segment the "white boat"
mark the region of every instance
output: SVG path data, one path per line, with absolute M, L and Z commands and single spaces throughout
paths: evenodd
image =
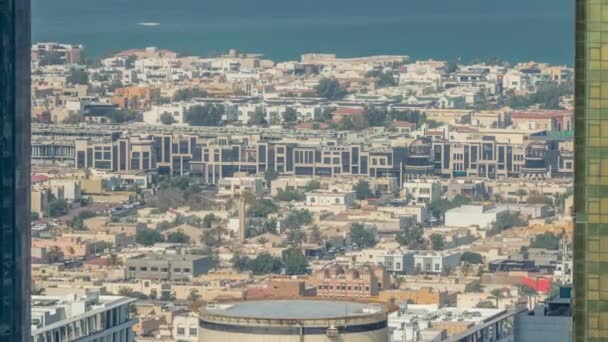
M 141 22 L 136 25 L 145 26 L 160 26 L 160 23 L 156 22 Z

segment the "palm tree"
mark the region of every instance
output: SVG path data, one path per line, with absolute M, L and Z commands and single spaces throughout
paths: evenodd
M 396 289 L 399 289 L 404 282 L 405 279 L 401 276 L 397 275 L 394 278 L 394 285 Z
M 62 250 L 57 246 L 52 246 L 54 247 L 51 247 L 47 254 L 48 259 L 51 264 L 54 263 L 58 262 L 61 258 L 63 254 Z
M 521 188 L 517 190 L 517 196 L 519 196 L 519 202 L 522 203 L 523 201 L 523 196 L 525 196 L 529 193 L 524 189 Z
M 309 242 L 317 244 L 319 244 L 322 242 L 322 238 L 320 230 L 318 226 L 319 225 L 313 225 L 313 226 L 309 235 Z
M 132 288 L 126 287 L 120 287 L 118 293 L 119 295 L 127 297 L 131 297 L 133 295 L 134 291 Z
M 191 289 L 189 294 L 187 298 L 187 300 L 192 301 L 196 301 L 201 298 L 201 296 L 198 291 L 199 290 L 193 289 Z
M 43 295 L 45 291 L 45 289 L 37 286 L 33 285 L 31 289 L 31 294 L 34 295 Z
M 503 201 L 504 199 L 500 193 L 496 193 L 493 195 L 495 202 L 499 203 Z
M 469 262 L 465 261 L 462 266 L 462 270 L 464 275 L 467 276 L 471 272 L 472 268 L 471 264 Z
M 249 190 L 245 190 L 241 195 L 246 205 L 248 205 L 252 203 L 256 200 L 256 196 L 253 192 Z
M 494 298 L 496 302 L 496 306 L 498 309 L 499 304 L 499 300 L 503 298 L 504 296 L 503 289 L 500 289 L 496 288 L 498 289 L 493 289 L 491 292 L 491 298 Z
M 111 253 L 109 257 L 110 265 L 115 268 L 118 266 L 122 266 L 123 264 L 122 260 L 115 254 L 113 253 L 112 255 Z

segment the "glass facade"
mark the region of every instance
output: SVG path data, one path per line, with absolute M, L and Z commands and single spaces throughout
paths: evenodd
M 608 0 L 576 0 L 576 44 L 575 48 L 576 60 L 575 149 L 576 166 L 575 175 L 575 205 L 576 223 L 574 236 L 575 334 L 574 341 L 608 341 L 608 335 Z
M 29 341 L 30 335 L 29 312 L 30 308 L 29 290 L 30 286 L 30 187 L 30 44 L 30 13 L 29 0 L 0 0 L 0 341 Z

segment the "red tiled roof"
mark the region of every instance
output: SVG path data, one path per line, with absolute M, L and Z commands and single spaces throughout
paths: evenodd
M 50 179 L 48 177 L 44 175 L 34 175 L 32 176 L 31 177 L 31 182 L 34 183 L 44 182 Z
M 313 129 L 313 125 L 314 126 L 318 125 L 318 129 L 326 129 L 330 126 L 329 125 L 325 123 L 313 122 L 305 122 L 298 124 L 294 127 L 297 129 Z
M 364 113 L 364 108 L 341 107 L 340 107 L 335 110 L 332 114 L 336 115 L 345 116 L 360 115 Z
M 402 121 L 394 120 L 392 123 L 393 126 L 396 127 L 416 127 L 416 124 L 411 122 L 406 121 Z

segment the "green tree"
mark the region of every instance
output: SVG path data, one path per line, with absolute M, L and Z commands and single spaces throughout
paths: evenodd
M 383 126 L 387 124 L 388 118 L 388 113 L 386 109 L 379 108 L 373 107 L 366 107 L 365 111 L 365 115 L 367 119 L 367 120 L 371 126 Z
M 298 228 L 293 228 L 288 231 L 287 238 L 288 243 L 295 246 L 301 246 L 305 239 L 305 234 L 300 227 L 296 227 Z
M 435 233 L 430 236 L 430 240 L 431 244 L 433 250 L 438 251 L 440 251 L 444 249 L 445 245 L 445 239 L 443 235 Z
M 247 212 L 247 216 L 251 217 L 255 217 L 264 218 L 273 213 L 277 213 L 278 209 L 277 205 L 272 201 L 268 199 L 260 199 L 262 200 L 255 201 L 249 205 Z
M 461 261 L 466 262 L 470 264 L 483 264 L 483 259 L 482 255 L 474 252 L 467 252 L 469 251 L 462 253 L 461 257 Z
M 436 200 L 430 203 L 430 209 L 434 217 L 443 217 L 446 211 L 463 205 L 467 205 L 472 203 L 471 199 L 465 196 L 457 195 L 450 201 L 446 199 L 442 199 Z
M 87 72 L 87 71 L 75 68 L 72 68 L 67 78 L 67 82 L 70 84 L 77 85 L 75 84 L 82 85 L 87 85 L 89 82 L 89 76 Z
M 203 106 L 201 105 L 196 105 L 189 108 L 185 113 L 185 120 L 189 125 L 194 126 L 220 126 L 223 124 L 222 117 L 225 113 L 225 108 L 221 105 L 213 105 L 207 104 Z
M 378 79 L 376 83 L 377 86 L 381 88 L 382 87 L 389 87 L 396 86 L 397 82 L 392 74 L 388 72 L 384 72 L 380 70 L 372 70 L 367 73 L 367 77 L 371 77 L 376 78 Z
M 512 91 L 507 92 L 504 100 L 504 104 L 515 109 L 525 109 L 537 104 L 541 109 L 560 109 L 560 97 L 567 95 L 571 95 L 574 93 L 573 88 L 573 84 L 569 83 L 558 84 L 554 83 L 547 83 L 537 87 L 536 91 L 527 95 L 517 95 Z
M 356 198 L 359 200 L 363 200 L 374 197 L 370 187 L 369 182 L 368 182 L 364 180 L 359 180 L 358 183 L 353 186 L 353 189 L 356 193 Z
M 301 189 L 305 192 L 313 191 L 321 188 L 321 184 L 320 181 L 314 179 L 310 181 Z
M 171 113 L 165 112 L 160 116 L 160 120 L 163 125 L 170 125 L 176 122 Z
M 129 110 L 125 110 L 118 109 L 110 111 L 105 115 L 113 122 L 116 123 L 121 123 L 134 121 L 138 121 L 140 116 L 137 112 Z
M 259 126 L 260 125 L 264 125 L 268 124 L 268 123 L 266 119 L 266 113 L 262 110 L 261 109 L 249 114 L 251 115 L 250 116 L 248 123 L 248 125 L 255 125 Z
M 297 121 L 298 115 L 297 111 L 292 107 L 287 107 L 285 111 L 284 111 L 282 115 L 283 119 L 284 122 L 289 123 L 294 123 Z
M 240 272 L 248 270 L 250 265 L 251 259 L 246 256 L 241 256 L 239 252 L 235 252 L 231 260 L 231 262 L 233 266 L 233 268 Z
M 499 305 L 499 300 L 503 298 L 504 298 L 504 296 L 503 289 L 500 289 L 499 288 L 491 290 L 491 297 L 495 299 L 496 307 L 500 306 Z
M 340 99 L 346 96 L 347 92 L 344 88 L 342 88 L 338 80 L 334 78 L 322 78 L 319 83 L 315 88 L 318 96 L 326 98 L 331 100 L 335 100 Z
M 198 301 L 201 297 L 201 296 L 198 291 L 199 290 L 193 289 L 191 289 L 187 298 L 188 301 L 193 301 L 191 302 Z
M 189 243 L 190 239 L 191 238 L 182 231 L 180 230 L 176 232 L 172 232 L 167 235 L 167 241 L 173 243 L 181 243 L 185 244 Z
M 208 214 L 203 217 L 202 224 L 203 228 L 211 228 L 213 223 L 214 223 L 218 220 L 216 216 L 212 213 L 211 213 L 209 214 Z
M 319 228 L 317 225 L 313 225 L 311 229 L 310 236 L 309 234 L 308 240 L 310 243 L 319 244 L 322 242 L 322 236 Z
M 164 241 L 164 239 L 163 235 L 159 232 L 155 230 L 149 229 L 141 229 L 143 230 L 139 230 L 136 234 L 136 242 L 145 246 L 150 246 L 155 244 L 155 243 Z
M 561 236 L 555 234 L 551 232 L 544 232 L 544 233 L 536 236 L 529 246 L 532 248 L 538 248 L 552 250 L 557 250 L 560 248 L 560 244 Z
M 67 118 L 63 120 L 63 123 L 68 124 L 78 124 L 84 121 L 84 117 L 80 114 L 74 113 L 70 113 Z
M 476 306 L 476 308 L 482 308 L 493 309 L 497 308 L 491 301 L 487 300 L 481 300 Z
M 280 273 L 283 267 L 283 264 L 280 258 L 272 256 L 268 253 L 261 253 L 254 259 L 250 262 L 248 267 L 254 274 L 259 275 L 263 274 Z
M 296 201 L 300 202 L 305 200 L 306 198 L 305 194 L 301 191 L 297 190 L 284 190 L 280 189 L 275 197 L 276 200 L 283 202 L 287 202 Z
M 464 292 L 467 293 L 479 293 L 483 292 L 484 288 L 485 287 L 481 284 L 480 280 L 475 280 L 465 286 Z
M 282 225 L 287 229 L 300 229 L 303 225 L 307 225 L 311 223 L 313 219 L 312 214 L 309 210 L 305 209 L 292 209 L 287 215 Z
M 533 288 L 527 285 L 523 284 L 518 286 L 518 290 L 521 296 L 535 296 L 537 293 L 537 291 Z
M 68 209 L 68 205 L 66 200 L 62 199 L 58 199 L 54 197 L 53 197 L 49 200 L 48 204 L 49 212 L 50 217 L 57 217 L 62 215 L 66 213 Z
M 118 295 L 127 297 L 131 297 L 135 291 L 131 288 L 127 287 L 120 287 L 118 293 Z
M 353 223 L 350 228 L 350 234 L 349 234 L 351 242 L 361 248 L 373 247 L 376 243 L 376 238 L 374 230 L 370 228 L 366 228 L 364 224 L 360 223 Z
M 186 101 L 190 100 L 194 98 L 204 98 L 208 96 L 207 92 L 199 88 L 183 88 L 185 89 L 180 89 L 175 92 L 173 97 L 173 101 Z
M 267 168 L 264 172 L 264 179 L 266 183 L 267 187 L 270 187 L 273 180 L 277 179 L 278 177 L 277 173 L 276 172 L 273 168 Z
M 495 228 L 501 230 L 508 229 L 514 227 L 518 227 L 526 225 L 526 221 L 520 218 L 519 213 L 515 212 L 508 212 L 497 217 L 496 221 L 494 224 Z
M 294 275 L 305 274 L 307 271 L 308 263 L 306 258 L 299 249 L 293 247 L 285 251 L 284 256 L 285 273 L 288 275 Z
M 396 237 L 396 241 L 401 245 L 407 245 L 409 249 L 418 249 L 423 247 L 425 243 L 424 236 L 423 238 L 424 233 L 423 228 L 419 225 L 403 225 L 400 229 Z

